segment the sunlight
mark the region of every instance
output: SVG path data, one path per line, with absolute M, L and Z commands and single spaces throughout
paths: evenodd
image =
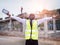
M 36 0 L 34 1 L 34 0 L 28 3 L 28 7 L 29 13 L 35 13 L 39 11 L 41 12 L 44 8 L 43 7 L 40 3 L 40 2 Z

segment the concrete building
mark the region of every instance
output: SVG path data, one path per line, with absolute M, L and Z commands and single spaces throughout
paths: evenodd
M 60 14 L 56 11 L 58 10 L 48 10 L 44 9 L 43 11 L 38 14 L 38 17 L 39 15 L 40 19 L 46 17 L 51 17 L 55 16 L 57 17 L 49 21 L 46 21 L 40 25 L 40 30 L 43 31 L 45 36 L 48 36 L 48 34 L 55 33 L 56 35 L 56 32 L 60 32 Z
M 51 34 L 52 32 L 52 31 L 56 33 L 56 31 L 60 31 L 60 16 L 57 12 L 56 10 L 49 10 L 51 11 L 47 10 L 43 10 L 43 11 L 36 15 L 40 18 L 39 19 L 46 17 L 56 16 L 56 15 L 58 16 L 54 19 L 52 19 L 52 20 L 47 22 L 47 21 L 43 23 L 40 25 L 39 26 L 39 32 L 40 30 L 44 32 L 45 32 L 46 36 L 49 31 L 50 31 Z M 0 30 L 13 30 L 20 31 L 24 33 L 25 29 L 24 25 L 21 23 L 20 23 L 17 21 L 13 19 L 10 20 L 9 17 L 6 17 L 5 20 L 0 19 Z M 18 14 L 18 17 L 24 18 L 28 18 L 28 14 L 26 13 L 21 13 L 23 14 Z
M 11 19 L 11 23 L 9 17 L 6 17 L 5 20 L 0 20 L 0 28 L 1 32 L 3 30 L 12 30 L 13 32 L 13 30 L 17 31 L 21 31 L 22 33 L 22 23 L 20 23 L 13 19 Z

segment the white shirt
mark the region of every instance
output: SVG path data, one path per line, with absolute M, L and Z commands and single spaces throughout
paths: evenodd
M 19 17 L 12 16 L 10 17 L 18 21 L 19 22 L 20 22 L 25 25 L 26 24 L 26 20 L 28 19 L 23 19 Z M 38 21 L 38 25 L 44 22 L 52 19 L 52 17 L 46 17 L 44 18 L 36 20 Z

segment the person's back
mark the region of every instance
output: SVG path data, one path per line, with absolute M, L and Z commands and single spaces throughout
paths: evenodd
M 26 28 L 25 33 L 26 45 L 38 45 L 38 29 L 37 26 L 38 28 L 37 24 L 37 20 L 26 20 Z
M 36 20 L 35 19 L 35 15 L 34 14 L 30 14 L 29 17 L 29 19 L 22 19 L 18 17 L 11 16 L 8 14 L 10 17 L 16 19 L 17 21 L 22 23 L 25 24 L 25 38 L 26 42 L 25 45 L 38 45 L 38 25 L 45 21 L 53 19 L 51 18 L 53 17 L 48 17 L 47 19 L 47 17 L 42 19 Z

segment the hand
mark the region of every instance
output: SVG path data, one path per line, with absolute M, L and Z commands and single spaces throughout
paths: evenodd
M 2 12 L 10 17 L 12 15 L 10 15 L 8 10 L 4 9 L 3 8 Z
M 54 20 L 57 16 L 58 15 L 53 15 L 52 19 L 53 18 Z
M 7 14 L 10 18 L 11 14 L 10 16 L 9 11 Z

